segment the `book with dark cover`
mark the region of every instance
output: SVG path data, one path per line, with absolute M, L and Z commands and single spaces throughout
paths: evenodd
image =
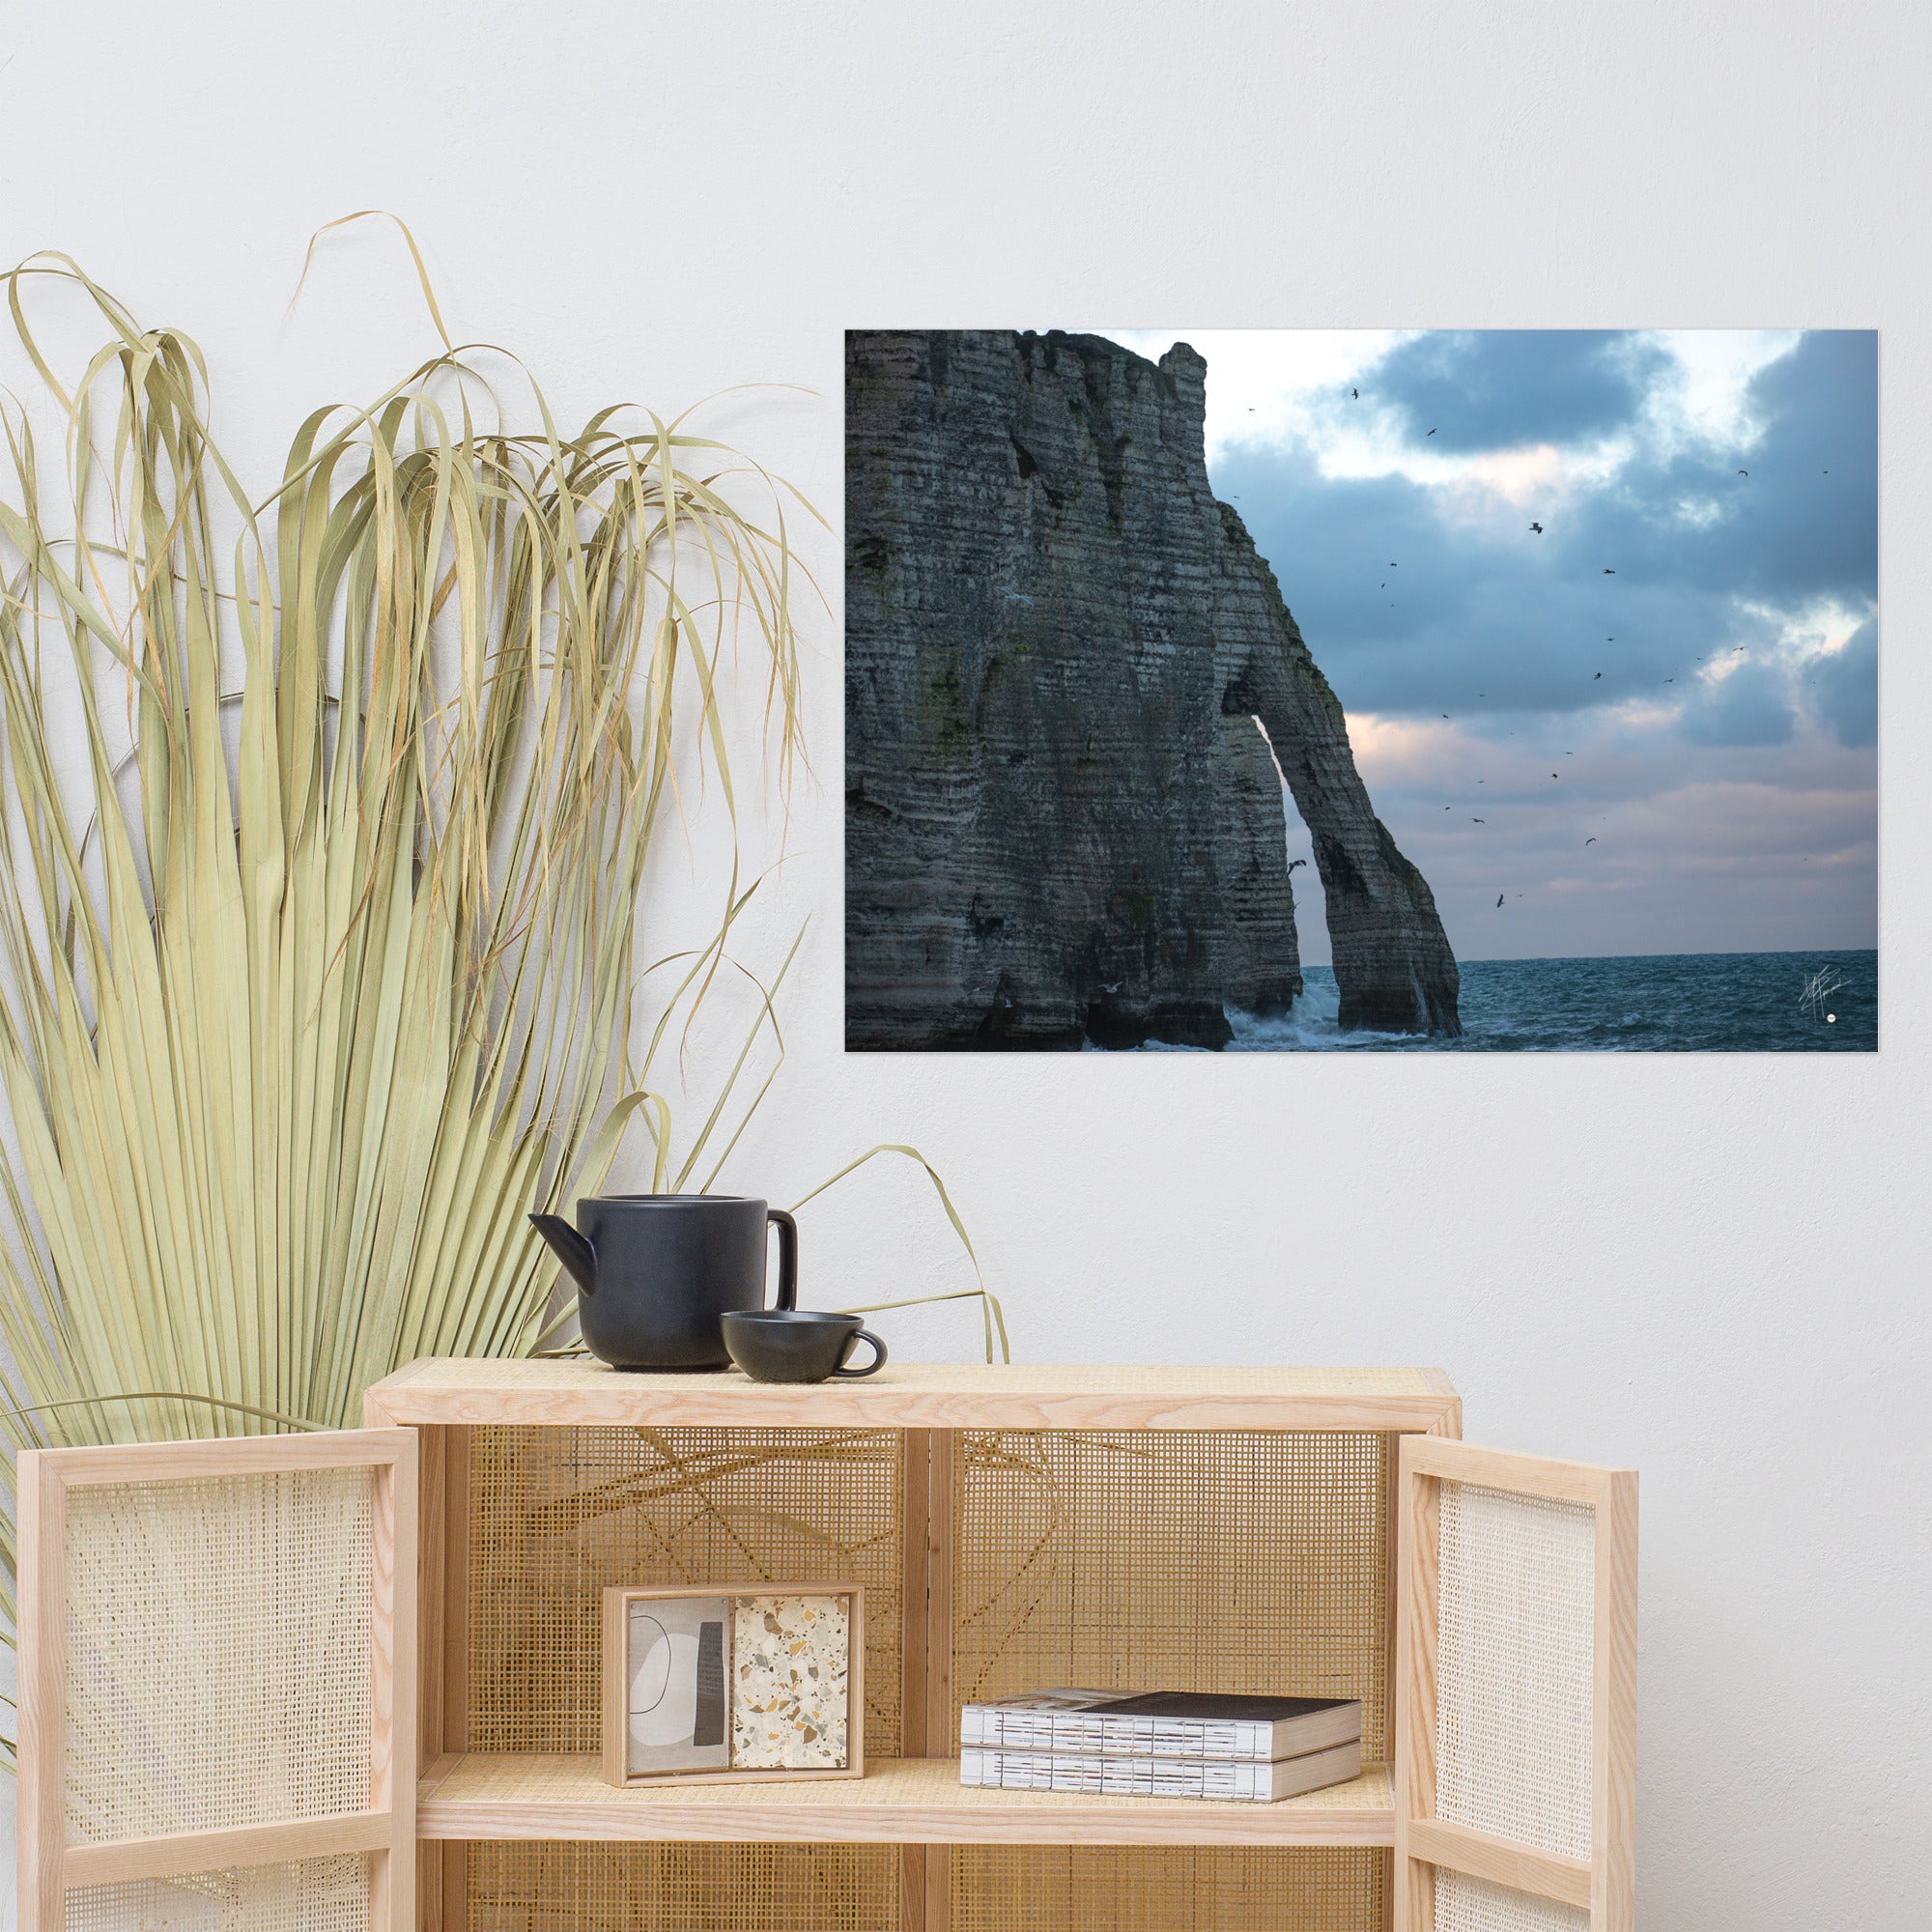
M 1056 1689 L 964 1705 L 962 1712 L 961 1746 L 1026 1751 L 1054 1751 L 1263 1762 L 1299 1755 L 1358 1740 L 1362 1729 L 1359 1700 L 1169 1691 L 1130 1694 L 1081 1689 Z

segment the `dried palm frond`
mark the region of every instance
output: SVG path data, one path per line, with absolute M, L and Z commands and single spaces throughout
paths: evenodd
M 43 453 L 22 409 L 2 412 L 14 488 L 0 494 L 0 1085 L 17 1153 L 0 1161 L 0 1408 L 11 1446 L 355 1423 L 365 1385 L 416 1355 L 526 1353 L 543 1342 L 555 1267 L 524 1217 L 599 1185 L 634 1112 L 656 1139 L 656 1186 L 713 1176 L 764 1090 L 755 1075 L 780 1040 L 771 986 L 756 982 L 756 1021 L 693 1143 L 672 1158 L 669 1106 L 628 1061 L 637 919 L 650 854 L 703 783 L 736 823 L 723 670 L 741 639 L 754 640 L 766 763 L 785 787 L 801 747 L 785 491 L 679 421 L 605 411 L 565 435 L 531 384 L 532 435 L 504 433 L 476 354 L 445 349 L 366 410 L 319 410 L 299 427 L 278 490 L 255 503 L 210 438 L 207 367 L 187 336 L 145 327 L 65 257 L 40 256 L 5 278 L 14 327 L 64 428 L 60 451 Z M 27 318 L 43 277 L 85 293 L 110 337 L 71 389 L 59 383 Z M 713 939 L 671 961 L 652 1055 L 729 967 L 731 932 L 752 895 L 732 866 Z M 11 1519 L 0 1525 L 8 1625 L 15 1555 Z M 760 521 L 735 505 L 749 477 L 769 506 Z

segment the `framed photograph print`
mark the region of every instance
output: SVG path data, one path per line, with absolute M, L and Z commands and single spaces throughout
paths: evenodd
M 603 1772 L 611 1784 L 723 1777 L 744 1781 L 863 1776 L 863 1591 L 850 1583 L 810 1583 L 753 1589 L 702 1585 L 672 1588 L 608 1587 L 603 1598 Z

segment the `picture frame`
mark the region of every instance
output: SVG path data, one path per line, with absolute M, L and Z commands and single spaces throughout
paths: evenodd
M 864 1776 L 864 1588 L 845 1581 L 752 1585 L 609 1586 L 604 1590 L 602 1615 L 601 1764 L 605 1780 L 615 1786 L 718 1781 L 769 1782 Z

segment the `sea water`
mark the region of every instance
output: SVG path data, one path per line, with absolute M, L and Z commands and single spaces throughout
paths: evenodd
M 1462 1037 L 1456 1039 L 1369 1032 L 1343 1033 L 1337 1026 L 1338 993 L 1332 970 L 1304 968 L 1305 991 L 1285 1016 L 1263 1017 L 1231 1010 L 1232 1052 L 1378 1051 L 1873 1052 L 1877 1046 L 1877 952 L 1854 951 L 1460 961 Z

